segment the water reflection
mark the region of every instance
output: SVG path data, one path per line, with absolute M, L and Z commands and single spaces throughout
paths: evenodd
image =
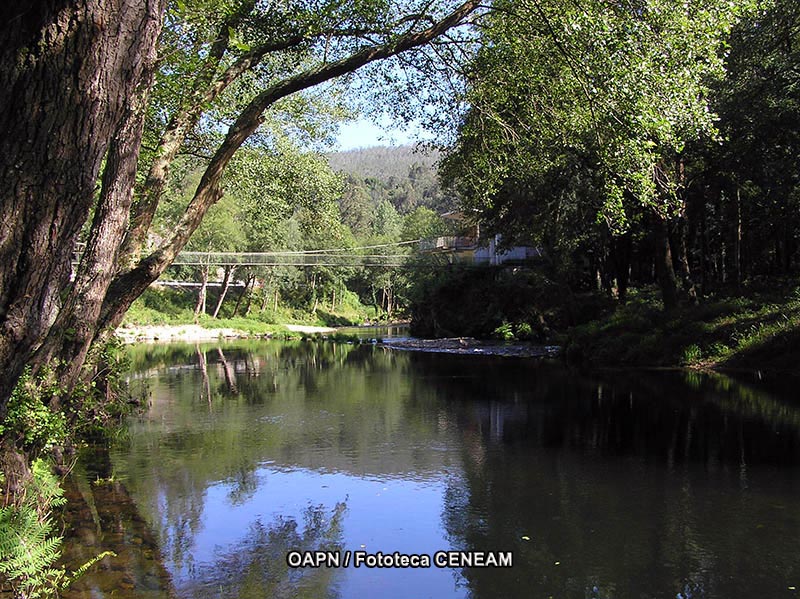
M 267 527 L 258 518 L 248 525 L 245 536 L 234 543 L 224 546 L 216 545 L 213 557 L 189 578 L 182 588 L 183 595 L 201 599 L 215 597 L 248 599 L 268 597 L 277 599 L 338 597 L 335 584 L 336 570 L 327 568 L 288 568 L 286 556 L 289 551 L 319 551 L 340 552 L 342 547 L 341 532 L 342 518 L 346 511 L 346 503 L 339 503 L 329 512 L 321 506 L 308 506 L 300 523 L 294 518 L 278 517 Z
M 122 480 L 151 531 L 178 597 L 297 596 L 473 597 L 680 598 L 792 597 L 800 583 L 800 521 L 798 473 L 800 462 L 800 410 L 794 402 L 723 377 L 673 373 L 621 373 L 594 379 L 539 361 L 397 352 L 381 348 L 310 342 L 248 342 L 221 346 L 155 346 L 134 348 L 135 378 L 148 382 L 152 408 L 130 424 L 128 441 L 112 453 L 115 476 Z M 426 554 L 448 549 L 514 551 L 513 569 L 307 569 L 288 569 L 285 552 L 305 547 Z

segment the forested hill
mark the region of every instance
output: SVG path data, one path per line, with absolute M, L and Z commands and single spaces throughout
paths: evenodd
M 414 165 L 418 165 L 427 170 L 435 170 L 435 166 L 440 157 L 437 150 L 418 150 L 411 144 L 401 146 L 379 146 L 367 148 L 362 148 L 332 153 L 327 156 L 332 169 L 362 178 L 372 178 L 387 180 L 392 177 L 402 179 L 407 177 L 410 169 Z
M 437 173 L 438 151 L 418 151 L 411 145 L 395 147 L 376 147 L 333 153 L 327 156 L 332 169 L 348 175 L 344 204 L 354 198 L 369 199 L 374 207 L 387 200 L 401 214 L 408 214 L 418 207 L 423 206 L 438 212 L 442 212 L 453 209 L 456 203 L 452 194 L 441 189 Z

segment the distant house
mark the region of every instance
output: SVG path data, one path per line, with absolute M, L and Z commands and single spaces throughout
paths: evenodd
M 516 246 L 500 249 L 502 237 L 499 233 L 487 238 L 481 236 L 479 224 L 471 224 L 463 212 L 453 211 L 440 215 L 444 220 L 449 221 L 453 224 L 453 229 L 458 231 L 459 235 L 438 237 L 419 241 L 419 252 L 433 254 L 445 254 L 454 262 L 494 265 L 532 260 L 542 257 L 542 253 L 539 248 L 528 246 Z

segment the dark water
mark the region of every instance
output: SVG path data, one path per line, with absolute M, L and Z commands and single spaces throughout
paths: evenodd
M 70 551 L 85 557 L 110 546 L 120 555 L 80 582 L 72 597 L 233 597 L 636 598 L 797 598 L 800 585 L 800 407 L 792 391 L 766 391 L 719 376 L 642 372 L 585 377 L 554 364 L 518 359 L 398 352 L 370 346 L 265 342 L 222 346 L 144 346 L 133 349 L 134 384 L 148 383 L 151 409 L 130 424 L 127 436 L 109 456 L 91 455 L 77 476 L 83 488 L 72 490 L 82 524 Z M 444 550 L 513 552 L 512 568 L 288 568 L 287 551 L 319 549 L 428 555 Z M 84 482 L 109 477 L 103 485 Z

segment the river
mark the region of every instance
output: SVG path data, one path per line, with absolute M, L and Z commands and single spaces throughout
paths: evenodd
M 716 375 L 676 372 L 619 372 L 588 376 L 542 360 L 404 352 L 373 345 L 262 341 L 204 345 L 144 345 L 131 348 L 131 387 L 148 398 L 149 410 L 131 421 L 111 452 L 85 455 L 68 488 L 71 500 L 67 528 L 67 557 L 75 564 L 106 548 L 117 551 L 77 583 L 67 597 L 175 597 L 444 598 L 717 599 L 798 597 L 800 582 L 800 406 L 795 389 L 768 388 Z M 289 567 L 286 556 L 319 549 L 330 559 L 351 559 L 348 567 Z M 355 556 L 377 559 L 379 553 L 398 559 L 430 559 L 423 567 L 354 567 Z M 473 567 L 434 563 L 449 550 L 456 559 L 509 559 L 512 567 Z

